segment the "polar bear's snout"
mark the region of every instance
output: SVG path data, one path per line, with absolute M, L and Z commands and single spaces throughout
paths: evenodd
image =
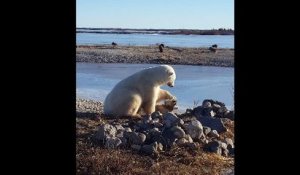
M 166 84 L 170 87 L 174 87 L 174 82 L 169 82 Z

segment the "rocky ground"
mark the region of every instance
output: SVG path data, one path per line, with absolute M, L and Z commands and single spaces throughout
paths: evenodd
M 144 116 L 142 120 L 119 119 L 109 119 L 104 115 L 102 110 L 103 106 L 101 102 L 97 102 L 90 100 L 77 99 L 76 104 L 76 110 L 77 114 L 76 119 L 76 160 L 77 174 L 225 174 L 234 174 L 234 111 L 227 110 L 224 103 L 208 99 L 203 101 L 202 105 L 198 106 L 193 109 L 187 109 L 185 113 L 180 114 L 172 112 L 162 114 L 158 112 L 154 112 L 151 116 Z
M 77 46 L 76 53 L 76 61 L 79 62 L 102 63 L 138 63 L 161 64 L 175 64 L 196 65 L 215 66 L 230 67 L 234 67 L 234 49 L 217 48 L 212 50 L 208 48 L 188 48 L 172 47 L 166 46 L 163 48 L 163 52 L 160 52 L 158 46 L 124 46 L 100 45 L 95 46 Z

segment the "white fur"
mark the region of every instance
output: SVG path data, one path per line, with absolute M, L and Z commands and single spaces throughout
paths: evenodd
M 165 65 L 160 65 L 162 66 L 153 67 L 140 71 L 124 79 L 117 84 L 107 96 L 104 102 L 104 114 L 111 115 L 119 117 L 122 116 L 139 116 L 138 111 L 143 110 L 146 114 L 150 114 L 155 111 L 155 106 L 158 101 L 165 99 L 172 99 L 174 98 L 168 91 L 160 89 L 160 86 L 168 84 L 170 86 L 174 86 L 176 75 L 174 70 L 171 66 Z

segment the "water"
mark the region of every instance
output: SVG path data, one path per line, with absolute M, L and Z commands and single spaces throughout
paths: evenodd
M 179 111 L 183 112 L 187 108 L 193 108 L 195 103 L 200 106 L 204 99 L 212 99 L 224 102 L 228 109 L 232 109 L 234 102 L 233 92 L 234 84 L 234 68 L 200 66 L 180 65 L 172 65 L 176 73 L 175 87 L 162 86 L 161 88 L 169 91 L 178 98 L 178 103 Z M 85 63 L 77 63 L 76 78 L 76 93 L 78 98 L 91 99 L 104 102 L 105 97 L 118 82 L 128 76 L 142 69 L 157 65 L 151 64 L 107 64 Z
M 158 43 L 163 43 L 168 46 L 177 47 L 209 47 L 214 44 L 218 44 L 218 47 L 225 48 L 234 48 L 234 35 L 171 35 L 149 34 L 108 34 L 86 33 L 77 33 L 76 41 L 77 45 L 85 45 L 106 44 L 110 44 L 114 41 L 120 45 L 132 45 L 145 46 L 154 45 Z

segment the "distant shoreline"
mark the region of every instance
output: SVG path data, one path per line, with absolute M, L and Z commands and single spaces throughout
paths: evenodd
M 235 30 L 222 28 L 218 29 L 202 30 L 194 29 L 136 29 L 118 28 L 76 28 L 76 33 L 89 33 L 108 34 L 152 34 L 171 35 L 234 35 L 234 31 Z
M 76 62 L 99 63 L 123 63 L 146 64 L 157 64 L 190 65 L 215 66 L 222 67 L 234 67 L 234 49 L 218 48 L 216 52 L 209 51 L 209 48 L 194 48 L 172 47 L 166 46 L 163 50 L 163 52 L 159 52 L 158 46 L 124 46 L 116 45 L 118 46 L 106 45 L 78 45 L 76 49 Z

